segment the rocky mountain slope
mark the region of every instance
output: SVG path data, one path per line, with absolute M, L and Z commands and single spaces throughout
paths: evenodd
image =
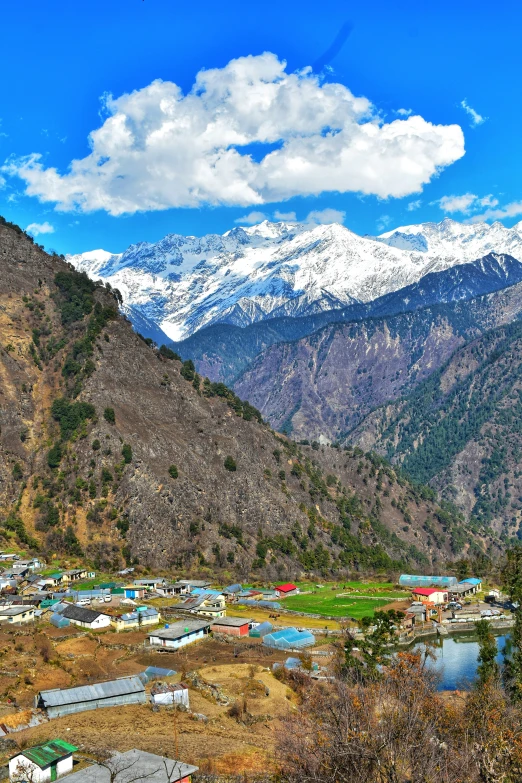
M 346 324 L 331 324 L 309 336 L 291 343 L 276 344 L 259 356 L 233 385 L 237 393 L 250 399 L 276 429 L 292 432 L 292 437 L 314 439 L 324 442 L 342 440 L 373 408 L 408 394 L 413 387 L 427 378 L 447 361 L 455 350 L 487 329 L 519 318 L 522 311 L 522 282 L 503 290 L 468 301 L 433 306 L 391 316 Z
M 134 244 L 122 254 L 112 255 L 102 250 L 69 257 L 71 263 L 94 279 L 103 279 L 121 291 L 125 310 L 132 319 L 142 319 L 141 328 L 148 323 L 165 332 L 170 339 L 178 341 L 211 324 L 226 323 L 243 326 L 270 318 L 288 316 L 299 317 L 342 308 L 358 302 L 367 303 L 418 281 L 428 273 L 440 271 L 480 258 L 491 252 L 507 253 L 522 261 L 522 224 L 506 230 L 500 223 L 467 225 L 447 219 L 438 224 L 403 227 L 376 238 L 359 236 L 339 224 L 315 226 L 266 222 L 247 228 L 235 228 L 222 236 L 210 235 L 201 238 L 169 235 L 159 242 Z
M 372 412 L 352 435 L 352 439 L 367 448 L 375 448 L 401 465 L 417 480 L 431 483 L 459 505 L 476 529 L 493 529 L 505 539 L 522 538 L 522 473 L 520 466 L 522 451 L 522 324 L 517 322 L 490 331 L 459 349 L 439 370 L 421 384 L 406 398 Z
M 452 267 L 444 271 L 428 273 L 418 282 L 377 299 L 365 305 L 358 303 L 339 310 L 333 310 L 306 317 L 270 319 L 241 328 L 227 324 L 218 324 L 200 330 L 182 342 L 172 344 L 172 348 L 184 357 L 189 357 L 194 360 L 198 371 L 217 381 L 233 385 L 259 355 L 276 343 L 294 341 L 313 333 L 329 323 L 353 322 L 378 316 L 391 315 L 441 303 L 462 301 L 505 288 L 522 281 L 522 263 L 511 256 L 491 253 L 485 257 Z
M 252 573 L 272 578 L 317 572 L 429 567 L 460 554 L 495 550 L 495 536 L 471 534 L 453 507 L 437 505 L 429 489 L 415 488 L 380 459 L 358 450 L 300 446 L 273 433 L 254 409 L 223 386 L 199 377 L 190 362 L 181 363 L 172 352 L 149 347 L 117 312 L 118 294 L 72 269 L 63 259 L 47 255 L 16 227 L 0 222 L 0 533 L 6 544 L 15 539 L 26 548 L 76 557 L 87 556 L 100 568 L 138 561 L 144 565 L 213 573 L 227 571 L 243 579 Z

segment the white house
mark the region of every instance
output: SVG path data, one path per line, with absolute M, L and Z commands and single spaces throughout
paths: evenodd
M 97 630 L 111 626 L 111 618 L 109 615 L 93 610 L 79 606 L 73 605 L 67 605 L 64 609 L 60 611 L 61 616 L 67 618 L 72 624 L 93 630 Z
M 47 781 L 54 781 L 58 778 L 71 772 L 73 768 L 73 753 L 78 749 L 74 746 L 58 739 L 21 751 L 9 760 L 9 780 L 14 782 L 31 781 L 31 783 L 43 783 Z
M 148 636 L 150 646 L 178 649 L 197 640 L 202 639 L 209 634 L 210 626 L 210 621 L 186 619 L 188 620 L 174 623 L 163 629 L 153 632 L 152 631 Z
M 17 605 L 0 607 L 0 622 L 7 622 L 13 624 L 21 624 L 31 622 L 34 620 L 35 614 L 35 606 Z

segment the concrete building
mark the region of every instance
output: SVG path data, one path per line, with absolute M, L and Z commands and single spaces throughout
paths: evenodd
M 153 632 L 148 635 L 149 645 L 156 647 L 161 647 L 174 649 L 178 649 L 189 644 L 206 637 L 210 631 L 210 621 L 200 620 L 188 620 L 171 624 L 163 629 Z
M 110 783 L 111 779 L 121 783 L 191 783 L 191 776 L 197 771 L 198 767 L 143 751 L 134 749 L 121 754 L 115 753 L 111 759 L 112 777 L 110 770 L 97 764 L 74 773 L 67 778 L 67 783 Z
M 436 605 L 440 605 L 448 602 L 448 591 L 435 588 L 416 588 L 412 590 L 412 597 L 414 601 L 419 601 L 423 603 L 432 603 Z
M 459 584 L 462 585 L 469 585 L 474 593 L 475 594 L 481 591 L 482 587 L 482 580 L 478 578 L 474 577 L 470 577 L 461 581 Z
M 169 684 L 168 683 L 156 683 L 152 686 L 150 699 L 152 704 L 163 705 L 180 704 L 189 709 L 190 707 L 188 686 L 181 684 Z
M 30 606 L 22 605 L 12 605 L 10 606 L 0 607 L 0 623 L 23 624 L 34 621 L 35 614 L 35 607 L 31 605 Z
M 145 703 L 146 699 L 144 684 L 138 676 L 129 676 L 106 682 L 66 689 L 58 689 L 42 691 L 35 696 L 35 707 L 46 710 L 48 717 L 53 718 L 100 708 Z
M 191 614 L 197 614 L 212 618 L 212 619 L 221 618 L 226 616 L 226 604 L 225 597 L 215 591 L 210 592 L 202 592 L 196 595 L 190 595 L 181 603 L 174 605 L 173 609 L 182 612 L 187 612 Z
M 212 632 L 220 633 L 235 636 L 248 636 L 249 631 L 252 620 L 238 617 L 224 617 L 213 621 L 211 627 Z
M 43 783 L 56 780 L 60 777 L 72 771 L 73 767 L 73 753 L 78 750 L 75 746 L 61 740 L 57 739 L 19 752 L 9 760 L 9 781 L 19 781 L 26 780 L 32 783 Z
M 136 611 L 118 616 L 113 616 L 110 618 L 111 624 L 117 631 L 146 627 L 153 625 L 157 625 L 161 619 L 159 612 L 153 607 L 140 609 Z
M 276 596 L 281 598 L 290 596 L 295 595 L 299 593 L 299 588 L 295 584 L 291 583 L 285 583 L 287 584 L 280 585 L 275 587 Z

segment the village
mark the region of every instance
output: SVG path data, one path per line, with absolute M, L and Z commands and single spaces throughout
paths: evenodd
M 302 671 L 314 679 L 327 679 L 343 651 L 346 633 L 357 643 L 373 626 L 358 621 L 379 611 L 395 610 L 395 644 L 407 646 L 419 638 L 473 629 L 475 621 L 486 618 L 495 628 L 511 626 L 513 607 L 497 588 L 486 589 L 479 577 L 401 575 L 395 583 L 355 582 L 334 584 L 288 583 L 262 586 L 217 585 L 210 579 L 170 579 L 166 576 L 136 575 L 133 568 L 102 576 L 85 567 L 55 569 L 37 558 L 25 559 L 15 553 L 1 553 L 0 594 L 0 778 L 16 781 L 44 781 L 65 777 L 72 783 L 94 780 L 134 781 L 138 770 L 144 779 L 168 782 L 187 780 L 199 769 L 221 772 L 262 771 L 269 762 L 274 729 L 288 711 L 297 708 L 295 695 L 285 682 L 285 671 Z

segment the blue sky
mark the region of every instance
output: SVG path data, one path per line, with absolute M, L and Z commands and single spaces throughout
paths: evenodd
M 501 219 L 509 226 L 522 219 L 521 166 L 517 87 L 520 80 L 519 33 L 522 23 L 522 7 L 516 2 L 468 2 L 333 2 L 217 2 L 181 3 L 174 0 L 27 0 L 2 4 L 2 28 L 13 33 L 2 38 L 0 99 L 0 214 L 24 226 L 49 227 L 37 240 L 61 252 L 79 252 L 100 247 L 116 252 L 139 240 L 155 241 L 170 232 L 200 235 L 228 230 L 243 218 L 294 213 L 298 220 L 322 221 L 337 217 L 356 232 L 374 234 L 396 226 L 451 216 L 458 220 Z M 260 86 L 279 90 L 266 110 L 249 107 Z M 199 93 L 186 100 L 201 69 L 212 69 Z M 349 34 L 327 63 L 324 58 L 343 29 Z M 90 156 L 89 133 L 103 127 Z M 84 160 L 72 177 L 68 172 L 72 160 Z M 165 105 L 173 106 L 174 115 L 165 115 Z M 128 128 L 133 138 L 125 148 Z

